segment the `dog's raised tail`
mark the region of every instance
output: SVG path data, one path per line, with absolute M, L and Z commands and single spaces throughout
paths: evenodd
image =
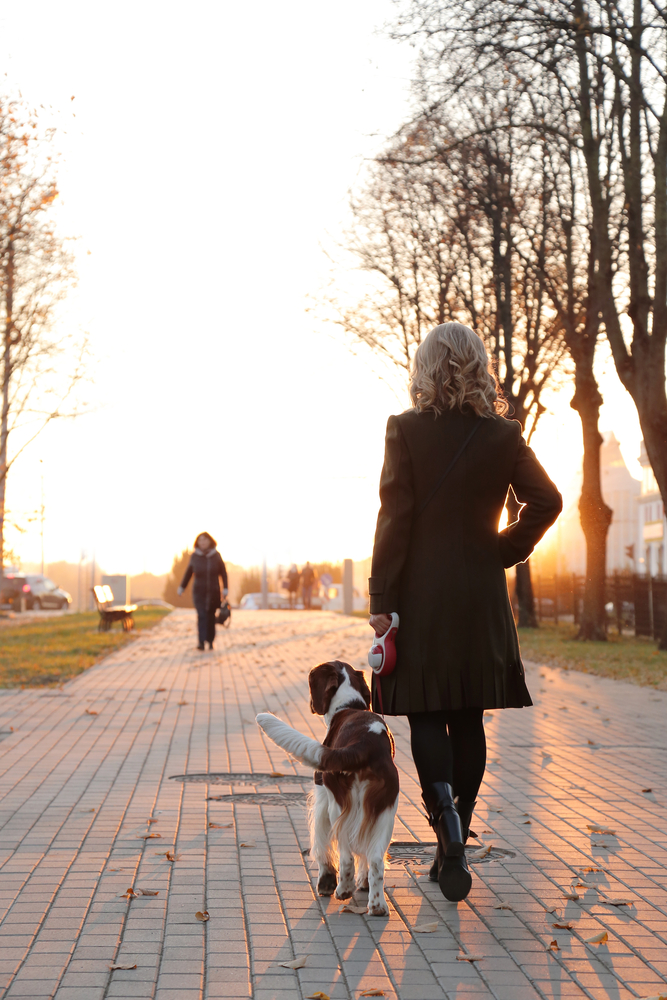
M 261 713 L 256 716 L 256 722 L 271 740 L 305 765 L 319 769 L 325 749 L 320 742 L 302 734 L 271 713 Z

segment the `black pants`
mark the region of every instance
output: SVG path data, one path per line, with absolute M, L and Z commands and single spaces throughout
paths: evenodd
M 454 795 L 467 802 L 474 801 L 482 781 L 486 763 L 486 742 L 483 724 L 483 709 L 448 710 L 407 714 L 411 731 L 411 744 L 413 757 L 423 789 L 436 781 L 445 781 L 453 786 Z
M 197 613 L 197 620 L 199 645 L 203 646 L 206 641 L 213 643 L 215 637 L 215 617 L 218 610 L 216 606 L 209 607 L 207 603 L 199 603 L 195 602 L 195 606 Z

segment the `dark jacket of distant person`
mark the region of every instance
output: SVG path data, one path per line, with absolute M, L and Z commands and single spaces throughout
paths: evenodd
M 197 606 L 202 606 L 208 609 L 220 606 L 221 596 L 219 577 L 222 577 L 224 589 L 228 589 L 228 578 L 225 564 L 218 550 L 216 541 L 206 533 L 211 542 L 212 547 L 205 552 L 195 547 L 181 584 L 181 588 L 185 589 L 194 574 L 193 593 L 193 603 Z
M 520 423 L 495 414 L 482 419 L 473 412 L 454 409 L 436 415 L 411 409 L 388 420 L 384 463 L 380 485 L 381 507 L 378 518 L 369 587 L 371 614 L 398 612 L 397 665 L 393 674 L 381 680 L 384 712 L 395 715 L 437 710 L 520 707 L 532 704 L 526 685 L 504 569 L 525 560 L 562 508 L 561 496 L 523 438 Z M 498 533 L 498 525 L 510 485 L 523 507 L 518 521 Z M 476 423 L 482 422 L 440 489 L 420 514 L 420 508 Z

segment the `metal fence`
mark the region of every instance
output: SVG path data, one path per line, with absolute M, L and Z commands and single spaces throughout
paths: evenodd
M 606 600 L 608 623 L 619 631 L 632 631 L 635 635 L 661 639 L 667 617 L 667 577 L 620 573 L 616 573 L 606 578 Z M 585 577 L 574 574 L 543 576 L 536 572 L 533 579 L 536 613 L 539 621 L 551 620 L 557 623 L 564 619 L 579 623 L 583 609 Z

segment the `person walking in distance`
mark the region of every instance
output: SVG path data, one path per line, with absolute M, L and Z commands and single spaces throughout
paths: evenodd
M 308 560 L 301 572 L 301 588 L 304 610 L 311 610 L 312 593 L 315 581 L 315 573 Z
M 430 875 L 449 901 L 465 899 L 472 886 L 464 849 L 486 762 L 483 710 L 531 706 L 504 570 L 526 559 L 562 509 L 562 497 L 523 439 L 519 423 L 506 418 L 508 407 L 502 397 L 483 342 L 475 331 L 451 321 L 434 328 L 416 351 L 410 382 L 412 409 L 388 419 L 379 509 L 369 584 L 371 625 L 380 636 L 390 627 L 392 611 L 399 614 L 396 667 L 392 675 L 374 679 L 374 710 L 409 717 L 412 750 L 430 823 L 437 835 L 438 849 Z M 518 520 L 499 533 L 498 526 L 510 485 L 522 507 Z
M 290 609 L 294 609 L 296 605 L 297 594 L 298 592 L 301 574 L 297 568 L 296 564 L 292 564 L 288 572 L 287 577 Z
M 198 535 L 195 541 L 194 550 L 180 586 L 176 592 L 181 595 L 194 574 L 193 601 L 197 613 L 198 635 L 198 650 L 204 650 L 206 641 L 212 650 L 215 637 L 215 616 L 221 605 L 222 597 L 228 596 L 228 578 L 225 564 L 218 550 L 216 541 L 207 531 Z

